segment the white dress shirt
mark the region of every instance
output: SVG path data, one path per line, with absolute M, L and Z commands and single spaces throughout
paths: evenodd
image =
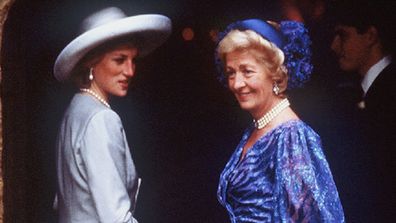
M 371 67 L 366 74 L 363 79 L 361 83 L 362 88 L 364 92 L 364 97 L 372 84 L 377 77 L 383 69 L 387 67 L 392 61 L 392 57 L 390 56 L 386 56 L 383 58 Z

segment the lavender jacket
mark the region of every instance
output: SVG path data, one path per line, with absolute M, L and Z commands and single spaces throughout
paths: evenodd
M 63 118 L 58 136 L 56 149 L 58 189 L 57 194 L 57 206 L 60 223 L 112 223 L 125 222 L 129 223 L 137 222 L 132 216 L 135 206 L 139 182 L 121 121 L 117 114 L 90 95 L 78 93 L 73 98 Z

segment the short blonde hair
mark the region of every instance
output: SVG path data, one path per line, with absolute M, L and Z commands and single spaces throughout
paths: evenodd
M 247 50 L 252 49 L 256 50 L 261 53 L 259 55 L 258 61 L 263 62 L 263 65 L 270 70 L 271 74 L 272 74 L 270 78 L 277 83 L 280 89 L 280 96 L 284 97 L 284 92 L 286 91 L 288 78 L 287 73 L 286 67 L 284 66 L 285 56 L 282 50 L 279 49 L 276 45 L 269 41 L 265 39 L 261 36 L 255 32 L 251 30 L 239 31 L 241 30 L 232 30 L 220 41 L 217 49 L 217 53 L 223 65 L 226 63 L 225 59 L 227 54 L 234 51 L 239 50 Z

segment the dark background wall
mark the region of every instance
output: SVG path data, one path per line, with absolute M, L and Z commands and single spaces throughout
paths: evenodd
M 113 5 L 120 7 L 129 15 L 148 13 L 159 13 L 169 16 L 173 22 L 173 33 L 167 43 L 146 58 L 138 62 L 134 84 L 127 98 L 114 99 L 110 105 L 121 116 L 128 138 L 137 169 L 143 180 L 136 212 L 137 218 L 142 222 L 228 222 L 226 211 L 217 203 L 216 194 L 219 175 L 238 142 L 244 128 L 250 121 L 250 117 L 240 109 L 230 93 L 216 81 L 213 59 L 214 44 L 209 35 L 210 29 L 221 30 L 228 24 L 234 21 L 253 17 L 278 21 L 282 17 L 280 1 L 212 1 L 208 0 L 162 1 L 139 0 L 133 1 L 106 1 L 102 0 L 84 1 L 17 0 L 12 9 L 5 27 L 2 56 L 3 74 L 2 93 L 4 108 L 4 132 L 6 192 L 6 222 L 56 222 L 56 215 L 51 208 L 55 190 L 54 145 L 58 126 L 63 113 L 73 93 L 72 87 L 55 82 L 52 73 L 52 67 L 58 53 L 76 35 L 80 21 L 89 14 L 106 6 Z M 333 134 L 332 121 L 327 117 L 332 101 L 323 95 L 328 95 L 339 80 L 328 50 L 330 23 L 327 19 L 308 20 L 307 24 L 311 30 L 314 43 L 315 63 L 320 64 L 316 69 L 311 82 L 305 89 L 292 92 L 295 110 L 316 130 L 325 136 Z M 184 27 L 190 27 L 196 32 L 193 41 L 183 41 L 181 33 Z M 336 160 L 336 154 L 326 149 L 330 160 Z M 342 165 L 334 162 L 333 168 L 342 170 Z M 327 144 L 327 136 L 323 140 Z

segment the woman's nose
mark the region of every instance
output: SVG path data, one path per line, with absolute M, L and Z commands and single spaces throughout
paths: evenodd
M 135 72 L 135 66 L 134 62 L 129 62 L 125 64 L 124 69 L 124 73 L 123 71 L 124 75 L 125 75 L 129 77 L 133 77 Z
M 245 79 L 242 74 L 237 73 L 235 76 L 234 83 L 234 88 L 237 89 L 238 89 L 245 86 L 246 85 L 245 80 Z

